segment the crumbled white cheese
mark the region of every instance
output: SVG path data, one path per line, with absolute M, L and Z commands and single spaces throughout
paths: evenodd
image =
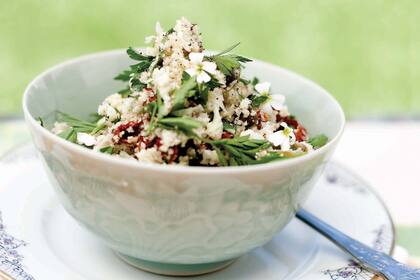
M 219 111 L 220 109 L 224 111 L 226 110 L 224 104 L 224 99 L 223 92 L 219 87 L 208 93 L 208 100 L 206 106 L 208 111 L 210 112 L 214 112 L 215 110 Z
M 111 95 L 107 97 L 101 105 L 99 105 L 97 113 L 102 116 L 103 116 L 107 117 L 110 121 L 114 121 L 118 119 L 120 116 L 119 111 L 122 109 L 123 99 L 120 94 L 116 93 Z
M 179 156 L 178 160 L 180 165 L 185 165 L 185 166 L 189 165 L 189 156 Z
M 204 150 L 202 154 L 203 158 L 200 163 L 204 165 L 215 165 L 219 163 L 219 159 L 216 151 L 212 150 Z
M 209 137 L 213 139 L 220 139 L 222 135 L 223 131 L 223 123 L 220 114 L 218 110 L 214 110 L 214 114 L 213 119 L 211 122 L 207 124 L 207 128 L 206 132 Z
M 154 147 L 152 148 L 150 148 L 141 150 L 135 154 L 136 158 L 140 161 L 142 162 L 155 163 L 162 163 L 163 161 L 162 162 L 161 152 L 160 152 Z
M 249 106 L 251 104 L 251 100 L 247 98 L 244 98 L 240 103 L 239 105 L 240 106 L 235 109 L 235 113 L 239 116 L 241 115 L 245 118 L 246 118 L 250 115 Z
M 160 151 L 164 152 L 168 152 L 169 148 L 177 145 L 181 144 L 182 140 L 181 136 L 176 132 L 171 130 L 162 130 L 160 134 L 161 140 L 161 145 L 159 148 Z
M 240 103 L 239 107 L 242 109 L 248 109 L 251 103 L 251 100 L 247 98 L 244 98 Z
M 54 134 L 59 134 L 63 132 L 70 127 L 67 123 L 63 122 L 56 122 L 55 121 L 54 126 L 51 130 Z
M 111 133 L 104 133 L 106 134 L 102 134 L 96 137 L 96 143 L 94 148 L 95 150 L 99 150 L 102 148 L 113 146 L 113 142 L 112 140 L 113 134 Z
M 88 147 L 92 146 L 96 144 L 96 140 L 95 137 L 89 134 L 85 133 L 78 132 L 77 135 L 77 143 L 83 145 L 88 146 Z
M 174 88 L 173 84 L 172 84 L 167 70 L 166 67 L 159 68 L 161 69 L 156 68 L 153 72 L 152 76 L 153 82 L 156 88 L 155 90 L 158 91 L 163 101 L 164 110 L 164 114 L 167 114 L 170 110 L 172 106 L 172 103 L 170 93 Z
M 140 74 L 140 78 L 139 79 L 141 83 L 147 84 L 151 81 L 151 77 L 149 72 L 143 72 Z

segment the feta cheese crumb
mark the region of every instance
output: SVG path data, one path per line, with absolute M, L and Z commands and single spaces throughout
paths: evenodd
M 141 150 L 135 154 L 135 155 L 140 162 L 156 163 L 160 163 L 164 162 L 162 160 L 161 154 L 154 146 L 153 148 L 145 149 Z
M 220 139 L 222 135 L 223 131 L 223 123 L 220 114 L 218 110 L 215 110 L 214 113 L 213 120 L 209 123 L 207 124 L 207 128 L 206 132 L 209 137 L 213 139 Z
M 171 130 L 162 130 L 161 134 L 160 132 L 161 141 L 161 145 L 159 148 L 160 151 L 164 152 L 168 152 L 169 148 L 180 144 L 181 142 L 181 138 L 178 133 L 175 132 Z
M 64 122 L 56 122 L 55 121 L 54 126 L 51 130 L 54 134 L 59 134 L 63 132 L 67 129 L 71 127 L 66 123 Z
M 88 146 L 88 147 L 92 146 L 96 144 L 96 140 L 95 137 L 89 134 L 85 133 L 78 132 L 77 135 L 77 143 L 83 145 Z
M 204 150 L 202 154 L 203 158 L 201 162 L 200 163 L 204 165 L 215 165 L 219 163 L 219 159 L 216 151 L 212 150 Z

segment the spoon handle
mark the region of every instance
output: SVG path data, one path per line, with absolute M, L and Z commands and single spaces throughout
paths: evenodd
M 373 249 L 366 245 L 348 236 L 324 222 L 302 208 L 296 213 L 296 217 L 323 235 L 342 249 L 352 255 L 359 264 L 368 269 L 383 276 L 387 279 L 392 280 L 401 279 L 420 279 L 420 272 L 410 268 L 396 261 L 388 255 Z

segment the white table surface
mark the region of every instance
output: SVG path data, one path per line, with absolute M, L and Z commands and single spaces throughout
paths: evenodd
M 336 161 L 342 163 L 359 174 L 377 190 L 389 207 L 391 213 L 398 225 L 405 225 L 420 224 L 420 121 L 369 122 L 363 121 L 353 121 L 348 123 L 340 143 L 333 158 Z

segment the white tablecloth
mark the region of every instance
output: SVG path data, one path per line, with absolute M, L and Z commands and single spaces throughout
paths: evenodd
M 359 174 L 377 190 L 389 207 L 394 218 L 399 225 L 406 224 L 420 224 L 420 121 L 409 121 L 381 122 L 373 121 L 369 122 L 363 121 L 354 121 L 348 123 L 342 139 L 333 158 L 336 161 L 342 163 Z

